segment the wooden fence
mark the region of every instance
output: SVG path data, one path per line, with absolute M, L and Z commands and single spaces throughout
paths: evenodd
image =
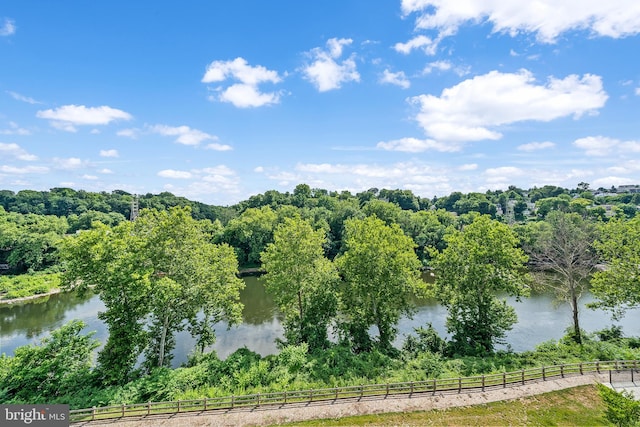
M 153 415 L 220 410 L 230 410 L 240 408 L 248 409 L 267 406 L 277 407 L 294 404 L 309 404 L 313 402 L 322 402 L 329 403 L 346 400 L 383 399 L 393 396 L 398 397 L 406 397 L 469 392 L 480 392 L 493 389 L 524 385 L 529 383 L 580 375 L 597 373 L 601 374 L 608 373 L 610 378 L 615 373 L 626 371 L 636 372 L 636 377 L 640 378 L 637 372 L 640 368 L 640 361 L 634 360 L 626 361 L 600 361 L 558 365 L 494 374 L 468 377 L 435 379 L 424 381 L 382 384 L 375 384 L 304 390 L 233 396 L 164 402 L 151 402 L 139 404 L 128 404 L 74 410 L 70 411 L 70 422 L 82 422 L 127 417 L 143 417 Z

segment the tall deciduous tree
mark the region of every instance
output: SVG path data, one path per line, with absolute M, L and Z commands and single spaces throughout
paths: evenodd
M 126 382 L 140 352 L 147 347 L 147 365 L 163 366 L 168 362 L 173 333 L 190 323 L 193 331 L 199 331 L 196 314 L 201 310 L 213 321 L 226 319 L 232 322 L 240 320 L 239 290 L 243 284 L 235 275 L 238 264 L 231 248 L 225 245 L 220 246 L 209 243 L 210 237 L 203 231 L 202 224 L 192 219 L 189 208 L 173 208 L 168 211 L 143 210 L 135 222 L 124 222 L 112 228 L 97 223 L 95 228 L 68 239 L 62 252 L 66 265 L 64 280 L 68 287 L 77 287 L 84 291 L 94 284 L 107 309 L 98 315 L 109 327 L 109 338 L 98 358 L 103 379 L 108 383 Z
M 263 267 L 268 271 L 265 277 L 267 290 L 273 297 L 282 312 L 286 316 L 285 333 L 288 343 L 295 344 L 306 342 L 311 350 L 325 346 L 328 342 L 327 327 L 336 314 L 337 304 L 336 287 L 338 276 L 334 266 L 324 255 L 325 234 L 322 230 L 314 230 L 307 221 L 295 217 L 286 219 L 275 230 L 273 243 L 269 244 L 262 254 Z
M 595 245 L 598 252 L 606 265 L 604 270 L 594 273 L 591 283 L 591 290 L 597 301 L 593 306 L 611 311 L 616 319 L 622 317 L 627 309 L 635 308 L 640 306 L 640 215 L 630 220 L 617 219 L 611 220 L 603 226 L 601 236 Z
M 518 238 L 509 226 L 493 220 L 487 216 L 478 216 L 461 231 L 456 231 L 445 236 L 448 245 L 441 253 L 434 253 L 433 265 L 436 271 L 436 281 L 434 285 L 434 295 L 448 309 L 447 328 L 452 335 L 453 351 L 464 354 L 480 354 L 492 352 L 494 347 L 517 320 L 515 310 L 502 299 L 498 299 L 496 293 L 519 297 L 526 295 L 528 289 L 524 264 L 528 258 L 518 246 Z
M 242 281 L 236 277 L 237 263 L 232 250 L 228 245 L 213 245 L 204 230 L 206 223 L 192 219 L 189 208 L 173 208 L 168 211 L 147 211 L 135 222 L 137 230 L 144 236 L 144 247 L 146 255 L 145 265 L 151 287 L 150 304 L 151 323 L 147 353 L 147 365 L 152 366 L 163 366 L 169 363 L 174 344 L 173 334 L 185 328 L 186 323 L 193 325 L 198 321 L 197 314 L 203 309 L 213 323 L 226 319 L 234 321 L 239 320 L 241 315 L 241 306 L 238 301 L 238 294 L 243 285 Z
M 594 224 L 586 221 L 579 215 L 575 213 L 568 214 L 559 211 L 555 211 L 549 214 L 544 222 L 536 223 L 540 226 L 534 233 L 532 245 L 524 245 L 530 256 L 531 263 L 537 272 L 536 279 L 545 288 L 552 290 L 557 299 L 570 305 L 572 311 L 573 327 L 573 339 L 580 344 L 582 340 L 579 319 L 579 301 L 588 286 L 588 278 L 593 272 L 597 264 L 597 255 L 592 247 L 596 237 L 596 228 Z
M 420 263 L 414 251 L 415 244 L 410 237 L 405 235 L 397 224 L 385 225 L 383 221 L 374 216 L 361 219 L 350 219 L 345 222 L 345 252 L 335 260 L 344 281 L 341 291 L 341 312 L 344 317 L 341 327 L 356 350 L 367 350 L 371 345 L 371 339 L 368 334 L 369 327 L 375 325 L 378 330 L 378 339 L 380 347 L 384 349 L 389 348 L 397 332 L 396 326 L 401 314 L 412 315 L 414 307 L 413 296 L 423 294 L 426 285 L 420 278 Z

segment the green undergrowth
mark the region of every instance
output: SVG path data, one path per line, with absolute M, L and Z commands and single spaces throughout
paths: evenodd
M 306 345 L 286 346 L 277 354 L 264 357 L 245 348 L 239 349 L 222 361 L 214 352 L 192 356 L 188 365 L 176 369 L 160 368 L 146 374 L 137 373 L 137 378 L 123 385 L 102 387 L 95 369 L 88 369 L 72 383 L 67 381 L 63 392 L 52 393 L 59 375 L 65 375 L 62 367 L 59 374 L 52 368 L 41 369 L 42 377 L 33 377 L 31 369 L 27 377 L 16 374 L 22 364 L 38 364 L 43 359 L 60 367 L 79 362 L 73 358 L 89 343 L 68 333 L 63 344 L 67 347 L 75 342 L 78 349 L 71 351 L 58 344 L 49 342 L 44 357 L 33 357 L 23 360 L 18 357 L 0 357 L 0 403 L 68 403 L 73 408 L 178 400 L 186 400 L 234 395 L 326 388 L 364 384 L 418 381 L 436 378 L 451 378 L 512 371 L 534 367 L 599 360 L 640 360 L 640 340 L 636 338 L 623 338 L 615 328 L 586 336 L 582 346 L 576 344 L 569 337 L 540 344 L 535 351 L 519 353 L 499 352 L 481 357 L 448 357 L 441 353 L 424 350 L 420 345 L 407 347 L 390 355 L 376 350 L 356 354 L 347 347 L 336 345 L 324 350 L 309 354 Z
M 60 288 L 60 273 L 35 273 L 33 274 L 27 274 L 12 276 L 0 276 L 0 301 L 37 295 L 44 294 Z

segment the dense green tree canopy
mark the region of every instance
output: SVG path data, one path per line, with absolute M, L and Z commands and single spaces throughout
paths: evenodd
M 168 211 L 143 210 L 135 222 L 123 222 L 112 228 L 96 222 L 96 228 L 66 239 L 62 252 L 66 265 L 64 281 L 67 287 L 86 290 L 90 287 L 99 294 L 107 309 L 98 315 L 109 327 L 109 338 L 98 358 L 104 381 L 114 383 L 126 381 L 141 351 L 147 348 L 147 360 L 149 365 L 164 365 L 171 347 L 171 334 L 185 326 L 184 322 L 191 324 L 193 331 L 209 331 L 209 325 L 202 325 L 196 315 L 200 310 L 204 311 L 206 323 L 226 319 L 231 322 L 240 320 L 239 290 L 243 283 L 234 275 L 237 271 L 237 261 L 230 246 L 210 244 L 210 236 L 203 231 L 203 223 L 192 219 L 189 209 L 174 208 Z
M 340 310 L 344 318 L 341 327 L 356 349 L 367 349 L 372 343 L 367 331 L 374 324 L 378 330 L 378 342 L 381 348 L 388 349 L 397 332 L 396 325 L 401 315 L 411 315 L 414 305 L 413 297 L 423 294 L 425 284 L 420 278 L 420 263 L 414 251 L 414 243 L 411 238 L 405 235 L 397 224 L 387 225 L 377 217 L 373 216 L 362 219 L 350 219 L 345 222 L 345 251 L 335 261 L 344 282 L 341 291 L 341 305 Z
M 634 308 L 640 306 L 640 216 L 635 216 L 632 220 L 615 219 L 610 221 L 603 226 L 601 236 L 595 245 L 605 265 L 604 269 L 595 273 L 591 282 L 591 291 L 598 301 L 594 306 L 609 310 L 617 317 L 621 317 L 627 309 Z
M 334 317 L 337 309 L 337 295 L 336 295 L 338 276 L 334 266 L 324 255 L 324 245 L 326 241 L 323 230 L 314 230 L 308 222 L 298 217 L 285 219 L 276 229 L 274 235 L 274 242 L 269 244 L 262 254 L 263 267 L 267 272 L 264 284 L 286 318 L 285 325 L 285 335 L 289 344 L 307 343 L 310 351 L 327 345 L 327 327 Z
M 500 293 L 518 297 L 526 295 L 527 291 L 526 273 L 524 267 L 527 257 L 518 246 L 518 238 L 509 226 L 490 219 L 488 216 L 478 216 L 461 231 L 456 231 L 445 236 L 448 245 L 441 253 L 434 253 L 433 265 L 436 271 L 434 295 L 448 310 L 447 329 L 451 333 L 454 347 L 453 351 L 468 354 L 487 353 L 493 351 L 494 347 L 517 320 L 514 309 L 508 305 L 504 299 L 498 299 L 496 294 Z

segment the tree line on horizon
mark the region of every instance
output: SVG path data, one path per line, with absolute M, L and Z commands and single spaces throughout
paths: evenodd
M 512 186 L 507 190 L 464 194 L 456 192 L 444 197 L 428 199 L 414 195 L 410 190 L 381 190 L 374 188 L 352 195 L 349 191 L 335 192 L 311 188 L 305 184 L 298 184 L 292 193 L 272 190 L 254 196 L 233 206 L 211 206 L 167 193 L 138 195 L 140 209 L 166 210 L 171 207 L 190 207 L 193 219 L 211 221 L 218 241 L 227 243 L 235 248 L 241 267 L 259 265 L 259 254 L 271 239 L 275 225 L 295 211 L 326 232 L 325 254 L 332 260 L 341 250 L 344 220 L 374 214 L 387 223 L 398 223 L 405 233 L 414 239 L 418 256 L 423 265 L 427 265 L 430 258 L 426 248 L 430 245 L 440 249 L 444 247 L 444 229 L 451 226 L 459 227 L 469 221 L 470 215 L 485 214 L 505 223 L 516 224 L 541 221 L 552 211 L 575 212 L 589 221 L 607 221 L 611 215 L 629 219 L 637 214 L 640 203 L 640 194 L 618 194 L 595 198 L 587 183 L 580 183 L 576 189 L 571 190 L 553 186 L 535 187 L 526 191 Z M 4 266 L 0 273 L 18 274 L 45 270 L 57 265 L 57 246 L 64 235 L 91 228 L 93 222 L 97 221 L 112 227 L 129 218 L 134 195 L 121 191 L 95 193 L 65 188 L 54 188 L 49 191 L 22 190 L 15 193 L 8 190 L 0 190 L 0 265 Z M 604 206 L 613 207 L 608 215 Z M 534 213 L 529 209 L 535 204 Z

